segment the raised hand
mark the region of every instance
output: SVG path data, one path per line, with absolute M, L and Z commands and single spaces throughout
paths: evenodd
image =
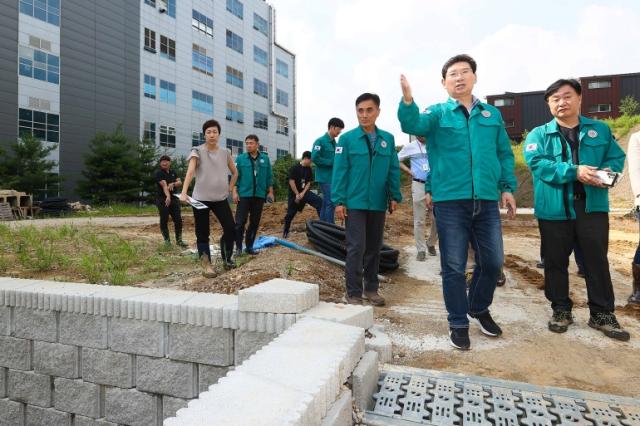
M 409 104 L 413 102 L 412 91 L 410 85 L 407 79 L 404 74 L 401 74 L 400 78 L 400 82 L 403 95 L 403 99 L 404 103 Z

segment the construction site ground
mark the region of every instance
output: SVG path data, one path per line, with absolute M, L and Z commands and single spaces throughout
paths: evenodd
M 498 340 L 486 337 L 475 327 L 471 327 L 472 350 L 467 352 L 453 350 L 448 343 L 448 329 L 442 295 L 439 258 L 427 256 L 426 262 L 416 262 L 413 240 L 411 203 L 403 203 L 398 210 L 388 217 L 385 228 L 385 242 L 401 251 L 399 270 L 387 275 L 389 281 L 381 285 L 381 293 L 388 299 L 385 307 L 375 309 L 376 322 L 383 324 L 393 343 L 394 364 L 526 382 L 536 384 L 636 397 L 640 394 L 640 309 L 625 305 L 631 288 L 630 264 L 638 241 L 638 223 L 631 218 L 615 215 L 610 217 L 609 263 L 616 296 L 616 311 L 620 322 L 633 335 L 628 343 L 614 341 L 587 326 L 588 312 L 585 283 L 576 273 L 575 262 L 570 263 L 570 282 L 576 320 L 566 334 L 553 334 L 546 329 L 551 310 L 544 296 L 542 270 L 535 267 L 539 257 L 539 236 L 536 220 L 530 215 L 520 215 L 515 220 L 503 220 L 506 285 L 496 290 L 492 313 L 505 332 Z M 234 293 L 243 288 L 277 277 L 286 278 L 320 284 L 320 299 L 340 303 L 344 293 L 344 281 L 342 268 L 315 257 L 276 245 L 255 256 L 243 256 L 237 269 L 226 272 L 217 264 L 218 277 L 211 279 L 202 278 L 196 261 L 169 264 L 152 279 L 132 285 L 210 292 Z M 73 220 L 76 226 L 88 225 L 109 234 L 116 233 L 124 238 L 156 244 L 161 242 L 156 216 L 85 219 Z M 280 235 L 286 206 L 280 202 L 265 207 L 260 228 L 260 235 Z M 306 239 L 304 222 L 316 216 L 308 206 L 294 221 L 289 240 L 312 248 Z M 45 279 L 83 280 L 79 277 L 41 272 L 36 273 L 10 268 L 4 275 Z M 184 239 L 194 248 L 193 218 L 187 210 L 185 214 Z M 74 219 L 23 221 L 17 225 L 58 226 Z M 222 229 L 212 219 L 212 241 L 216 242 Z

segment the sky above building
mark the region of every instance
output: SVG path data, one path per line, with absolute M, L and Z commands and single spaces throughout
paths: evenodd
M 398 77 L 404 72 L 412 85 L 415 100 L 421 108 L 448 98 L 441 84 L 441 66 L 448 58 L 459 53 L 471 54 L 478 62 L 477 81 L 474 94 L 484 100 L 485 95 L 544 89 L 557 78 L 640 72 L 640 3 L 636 0 L 584 1 L 574 0 L 538 0 L 530 2 L 487 0 L 395 0 L 325 0 L 321 1 L 269 0 L 276 9 L 277 41 L 297 55 L 297 155 L 311 148 L 314 140 L 325 132 L 328 119 L 336 115 L 344 120 L 347 129 L 357 126 L 354 101 L 363 92 L 377 93 L 381 98 L 381 112 L 377 125 L 393 133 L 398 145 L 406 143 L 409 137 L 401 132 L 396 113 L 401 94 Z

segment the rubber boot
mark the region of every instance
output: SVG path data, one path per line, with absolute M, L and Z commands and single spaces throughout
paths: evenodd
M 640 304 L 640 264 L 632 264 L 633 279 L 632 290 L 632 294 L 628 299 L 628 303 L 635 304 Z
M 214 270 L 213 270 L 209 256 L 207 254 L 203 254 L 200 259 L 202 267 L 202 273 L 204 277 L 209 278 L 214 278 L 216 275 Z

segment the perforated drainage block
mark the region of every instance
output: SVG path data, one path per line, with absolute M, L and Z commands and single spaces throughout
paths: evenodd
M 392 366 L 387 365 L 380 377 L 378 392 L 373 395 L 375 405 L 373 410 L 365 412 L 364 423 L 370 425 L 411 425 L 420 424 L 444 426 L 454 425 L 459 426 L 475 425 L 488 426 L 513 426 L 517 425 L 540 426 L 570 425 L 575 426 L 640 426 L 640 399 L 547 387 L 535 386 L 530 384 L 434 371 Z

